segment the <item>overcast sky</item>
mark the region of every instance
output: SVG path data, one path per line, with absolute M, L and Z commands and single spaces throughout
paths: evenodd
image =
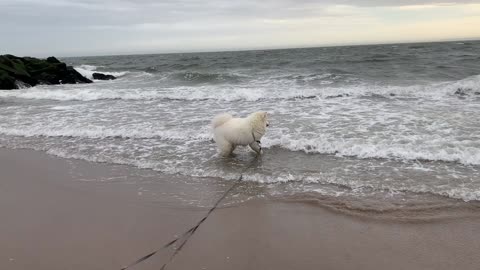
M 298 47 L 334 45 L 447 40 L 480 38 L 480 1 L 418 0 L 371 0 L 340 0 L 213 0 L 209 1 L 193 0 L 100 0 L 0 0 L 0 54 L 8 53 L 19 55 L 44 56 L 68 56 L 203 51 Z

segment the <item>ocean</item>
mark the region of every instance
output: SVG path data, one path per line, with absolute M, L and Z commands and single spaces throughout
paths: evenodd
M 61 157 L 116 164 L 125 164 L 169 175 L 190 176 L 192 189 L 200 188 L 213 177 L 220 188 L 236 179 L 247 165 L 254 163 L 242 176 L 246 184 L 233 195 L 245 200 L 265 197 L 277 200 L 307 200 L 345 211 L 403 215 L 441 215 L 453 207 L 478 207 L 480 194 L 480 41 L 334 47 L 226 52 L 138 55 L 81 57 L 61 59 L 89 78 L 96 71 L 119 76 L 115 81 L 96 81 L 92 84 L 41 86 L 25 89 L 0 92 L 0 147 L 40 150 Z M 217 156 L 209 121 L 217 114 L 227 112 L 242 118 L 257 109 L 269 112 L 270 127 L 262 140 L 264 155 L 254 161 L 255 155 L 246 148 L 237 148 L 235 157 L 223 158 Z M 191 204 L 188 194 L 181 199 Z

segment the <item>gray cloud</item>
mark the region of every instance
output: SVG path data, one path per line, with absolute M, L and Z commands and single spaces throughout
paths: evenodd
M 258 34 L 277 30 L 267 22 L 287 20 L 305 20 L 311 18 L 330 18 L 355 15 L 347 12 L 332 12 L 328 7 L 335 5 L 347 5 L 367 8 L 372 7 L 448 3 L 452 2 L 447 0 L 419 0 L 384 0 L 364 1 L 342 0 L 338 1 L 290 0 L 267 0 L 261 1 L 249 0 L 241 1 L 219 0 L 206 1 L 198 0 L 105 0 L 101 1 L 87 0 L 1 0 L 0 5 L 0 36 L 9 36 L 0 40 L 0 53 L 35 54 L 49 54 L 57 52 L 63 54 L 86 54 L 128 52 L 136 52 L 136 48 L 127 44 L 147 44 L 152 40 L 163 40 L 170 45 L 177 37 L 179 41 L 208 35 L 215 40 L 247 33 L 254 31 Z M 476 1 L 463 0 L 455 3 L 472 3 Z M 258 22 L 265 22 L 260 28 Z M 196 50 L 193 43 L 190 50 Z

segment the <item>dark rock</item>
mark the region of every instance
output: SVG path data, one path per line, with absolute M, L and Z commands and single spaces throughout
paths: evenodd
M 49 56 L 46 60 L 47 62 L 52 63 L 61 63 L 58 59 L 52 56 L 50 58 Z
M 65 82 L 62 83 L 91 83 L 92 81 L 82 75 L 72 67 L 70 65 L 68 68 L 67 66 L 68 76 L 65 77 Z
M 48 57 L 46 60 L 29 57 L 19 57 L 11 55 L 2 55 L 0 58 L 0 80 L 1 82 L 0 89 L 17 89 L 17 83 L 25 85 L 34 86 L 38 84 L 64 84 L 68 83 L 72 84 L 79 83 L 91 83 L 92 81 L 84 77 L 73 68 L 66 65 L 54 57 Z M 12 80 L 14 86 L 12 88 Z
M 18 89 L 16 88 L 18 88 L 16 84 L 15 83 L 15 79 L 7 74 L 7 73 L 1 70 L 0 71 L 0 90 Z
M 2 55 L 0 58 L 0 71 L 4 72 L 5 76 L 11 77 L 9 81 L 12 79 L 22 81 L 30 85 L 35 85 L 39 82 L 36 79 L 32 78 L 27 69 L 22 59 L 22 58 L 11 55 Z M 15 88 L 9 88 L 12 89 L 17 89 Z
M 100 80 L 113 80 L 117 78 L 115 76 L 101 73 L 94 73 L 92 74 L 93 78 L 93 79 Z

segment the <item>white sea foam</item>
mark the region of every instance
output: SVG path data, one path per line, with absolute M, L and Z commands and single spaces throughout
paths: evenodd
M 363 159 L 376 158 L 414 160 L 426 160 L 435 161 L 456 162 L 468 165 L 480 165 L 480 142 L 464 141 L 456 141 L 444 140 L 430 136 L 420 139 L 416 136 L 410 137 L 395 138 L 396 141 L 404 141 L 401 143 L 396 143 L 390 139 L 379 140 L 375 143 L 359 139 L 353 139 L 349 140 L 341 139 L 334 139 L 320 136 L 317 138 L 303 138 L 298 135 L 296 139 L 292 139 L 290 135 L 286 135 L 279 138 L 273 139 L 266 137 L 262 142 L 264 146 L 270 148 L 275 146 L 294 151 L 302 151 L 306 153 L 334 154 L 338 156 L 344 156 L 355 157 Z
M 279 183 L 300 182 L 314 184 L 327 184 L 342 187 L 341 191 L 331 187 L 315 188 L 311 191 L 331 196 L 342 196 L 347 195 L 364 196 L 369 193 L 377 191 L 385 193 L 396 194 L 400 192 L 427 193 L 465 201 L 480 201 L 480 190 L 473 187 L 462 185 L 454 187 L 446 185 L 438 186 L 433 186 L 420 183 L 414 184 L 407 186 L 399 186 L 393 185 L 363 182 L 355 179 L 349 179 L 322 173 L 316 173 L 307 175 L 287 173 L 281 173 L 273 175 L 266 175 L 262 173 L 248 172 L 243 173 L 243 181 L 271 184 Z M 228 180 L 236 180 L 239 176 L 239 172 L 228 171 L 209 168 L 195 167 L 186 167 L 166 166 L 160 162 L 152 160 L 133 159 L 118 157 L 111 157 L 98 155 L 93 156 L 76 153 L 72 153 L 58 148 L 50 148 L 47 153 L 61 157 L 79 159 L 95 162 L 104 162 L 116 164 L 131 165 L 140 168 L 147 169 L 151 169 L 169 174 L 177 174 L 196 177 L 216 177 Z M 309 191 L 307 188 L 302 191 Z
M 470 201 L 480 201 L 480 191 L 475 189 L 475 188 L 463 186 L 454 187 L 450 186 L 432 186 L 419 183 L 417 184 L 406 187 L 394 186 L 388 186 L 362 182 L 351 180 L 340 179 L 337 177 L 327 176 L 327 177 L 319 175 L 320 176 L 308 176 L 302 179 L 303 182 L 339 185 L 349 188 L 351 190 L 331 194 L 333 193 L 329 190 L 324 194 L 325 189 L 317 189 L 315 192 L 330 196 L 335 195 L 344 195 L 349 193 L 353 193 L 357 196 L 366 196 L 365 189 L 367 189 L 371 192 L 379 191 L 383 192 L 387 192 L 391 194 L 397 194 L 403 192 L 417 193 L 418 194 L 427 193 L 455 199 L 459 199 L 467 202 Z
M 88 65 L 80 65 L 82 66 L 78 66 L 74 67 L 75 69 L 76 70 L 85 77 L 90 78 L 88 79 L 93 79 L 93 73 L 98 72 L 109 75 L 112 75 L 116 77 L 120 77 L 125 75 L 130 72 L 126 71 L 122 72 L 100 71 L 97 71 L 98 66 Z
M 73 108 L 73 106 L 55 106 L 51 108 L 51 110 L 55 110 L 64 111 L 72 110 Z
M 75 67 L 74 67 L 76 71 L 77 71 L 85 77 L 90 78 L 88 79 L 93 79 L 93 77 L 92 75 L 95 71 L 97 67 L 96 66 L 88 65 L 83 65 Z
M 341 138 L 336 139 L 320 135 L 316 138 L 308 138 L 302 135 L 284 135 L 280 137 L 272 138 L 267 135 L 261 142 L 265 148 L 279 147 L 292 151 L 302 151 L 306 153 L 329 154 L 367 159 L 374 158 L 408 160 L 422 160 L 456 162 L 467 165 L 480 165 L 480 143 L 472 141 L 455 141 L 428 136 L 421 138 L 417 136 L 397 138 L 393 141 L 389 139 L 379 139 L 375 142 L 359 139 L 346 140 Z M 156 138 L 162 140 L 174 140 L 187 142 L 204 141 L 212 141 L 212 136 L 206 129 L 202 131 L 194 130 L 169 130 L 153 129 L 147 126 L 143 127 L 118 127 L 114 129 L 110 128 L 92 126 L 88 127 L 74 126 L 60 127 L 54 126 L 32 125 L 28 127 L 17 128 L 13 127 L 0 127 L 0 134 L 12 136 L 34 137 L 38 136 L 53 137 L 71 137 L 95 139 L 108 138 L 130 138 L 141 139 Z M 397 144 L 395 141 L 403 141 Z
M 240 172 L 224 167 L 211 166 L 204 162 L 215 159 L 214 144 L 204 144 L 211 139 L 211 135 L 204 130 L 199 132 L 195 130 L 150 130 L 146 127 L 140 128 L 122 128 L 111 130 L 100 128 L 69 129 L 37 127 L 31 128 L 0 128 L 0 134 L 7 135 L 31 137 L 42 136 L 51 136 L 55 138 L 44 143 L 37 143 L 38 138 L 32 141 L 29 147 L 39 150 L 43 150 L 51 154 L 66 158 L 73 158 L 91 161 L 130 165 L 142 168 L 151 169 L 169 174 L 179 174 L 198 177 L 219 177 L 224 179 L 233 180 L 238 178 Z M 243 180 L 262 183 L 285 183 L 294 182 L 328 184 L 336 185 L 348 189 L 341 192 L 334 193 L 327 191 L 329 196 L 340 196 L 347 193 L 359 196 L 365 192 L 364 187 L 371 192 L 375 191 L 429 193 L 467 201 L 480 200 L 480 193 L 475 184 L 469 185 L 464 185 L 468 179 L 458 180 L 451 184 L 433 185 L 415 181 L 406 185 L 401 182 L 391 182 L 384 179 L 380 183 L 374 180 L 359 180 L 349 175 L 341 175 L 349 170 L 339 170 L 339 173 L 317 172 L 299 172 L 290 167 L 287 171 L 275 170 L 269 173 L 250 171 L 244 174 Z M 412 145 L 410 149 L 397 149 L 391 148 L 387 145 L 361 145 L 357 147 L 344 141 L 333 142 L 326 137 L 315 139 L 292 139 L 288 137 L 277 139 L 272 139 L 267 136 L 262 140 L 265 148 L 280 147 L 295 151 L 303 151 L 311 153 L 328 153 L 333 154 L 337 150 L 339 155 L 350 155 L 362 158 L 389 158 L 396 157 L 415 159 L 422 155 L 429 159 L 452 160 L 451 156 L 443 156 L 441 152 L 426 152 L 420 147 Z M 159 159 L 152 155 L 151 146 L 155 146 L 157 151 L 172 154 L 169 159 Z M 101 141 L 110 137 L 132 138 L 136 140 L 127 140 L 119 145 L 113 145 L 111 140 Z M 479 148 L 470 151 L 470 157 L 478 162 Z M 458 148 L 457 152 L 467 159 L 468 151 L 462 152 Z M 181 144 L 171 144 L 169 140 L 181 141 Z M 431 170 L 424 170 L 428 176 L 432 174 Z M 73 137 L 73 141 L 67 138 L 63 139 L 55 137 Z M 445 176 L 453 179 L 454 174 Z M 203 145 L 199 149 L 195 144 Z M 62 141 L 69 142 L 63 145 Z M 78 141 L 82 143 L 70 143 Z M 82 138 L 91 139 L 86 141 Z M 269 155 L 268 150 L 265 155 Z
M 39 99 L 65 101 L 83 101 L 106 100 L 116 99 L 135 100 L 148 100 L 153 99 L 159 95 L 158 93 L 148 92 L 144 92 L 132 90 L 125 91 L 112 89 L 100 89 L 89 86 L 82 88 L 72 88 L 68 87 L 68 89 L 49 88 L 42 86 L 22 90 L 18 90 L 5 92 L 0 92 L 0 97 L 12 97 L 26 99 Z
M 16 85 L 18 89 L 25 89 L 31 87 L 30 85 L 21 81 L 16 81 L 15 84 Z
M 95 139 L 109 138 L 113 137 L 118 138 L 131 138 L 140 139 L 157 138 L 165 140 L 199 141 L 207 141 L 212 139 L 211 134 L 196 131 L 188 132 L 176 130 L 161 130 L 144 127 L 131 128 L 127 127 L 112 129 L 101 127 L 69 127 L 63 128 L 55 127 L 47 127 L 40 125 L 33 125 L 28 128 L 4 128 L 0 127 L 0 134 L 12 136 L 33 137 L 43 136 L 46 137 L 71 137 Z M 59 111 L 65 109 L 65 107 L 60 108 L 56 107 Z
M 479 96 L 480 90 L 480 74 L 459 81 L 426 85 L 401 86 L 360 84 L 355 86 L 308 88 L 294 88 L 258 87 L 254 88 L 207 86 L 179 86 L 171 88 L 152 87 L 134 88 L 126 88 L 122 85 L 108 88 L 98 87 L 94 84 L 56 87 L 40 86 L 27 89 L 0 92 L 0 97 L 13 97 L 27 99 L 45 99 L 65 101 L 72 100 L 86 101 L 119 99 L 132 100 L 172 99 L 179 100 L 214 100 L 229 101 L 244 100 L 249 101 L 270 100 L 326 98 L 339 97 L 381 96 L 386 98 L 411 97 L 421 97 L 435 99 L 440 99 L 453 95 L 459 88 L 467 96 L 475 97 Z

